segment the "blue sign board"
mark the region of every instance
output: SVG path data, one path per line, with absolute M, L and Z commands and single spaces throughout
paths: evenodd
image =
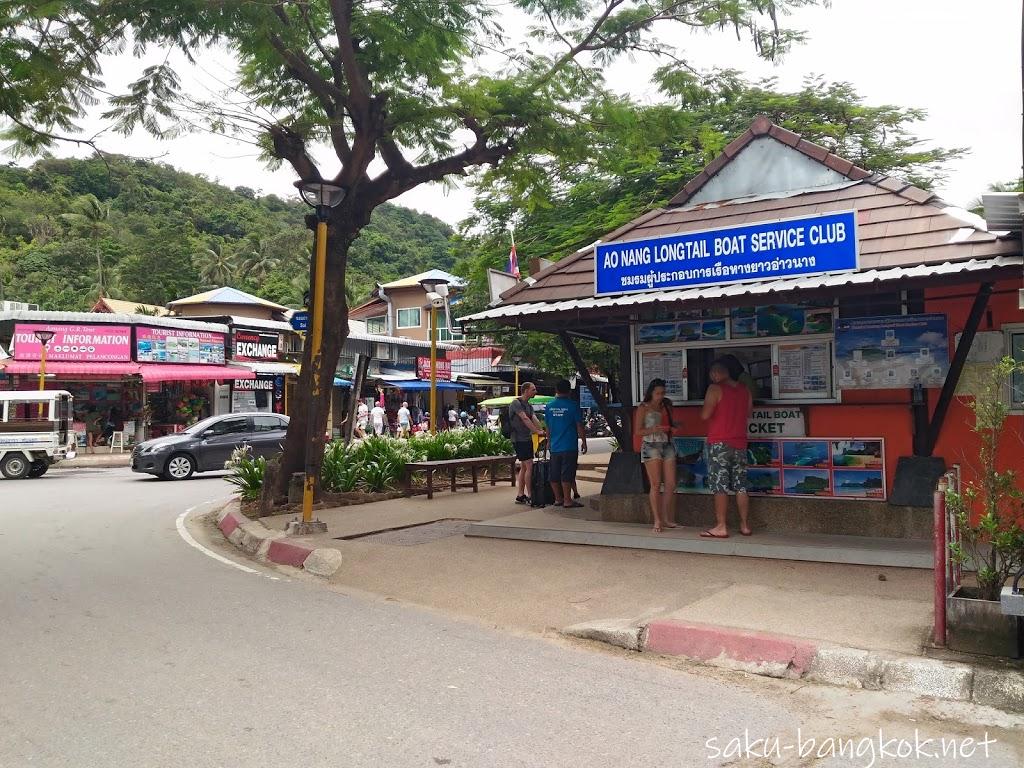
M 293 313 L 290 322 L 292 328 L 297 331 L 304 331 L 308 330 L 309 320 L 309 313 L 306 311 L 297 311 Z
M 597 402 L 589 387 L 581 384 L 580 387 L 580 407 L 587 409 L 597 409 Z
M 858 260 L 855 211 L 847 211 L 809 217 L 776 221 L 638 240 L 600 244 L 595 248 L 595 296 L 703 286 L 857 270 Z

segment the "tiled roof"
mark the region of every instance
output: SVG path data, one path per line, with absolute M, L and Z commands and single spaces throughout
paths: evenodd
M 188 297 L 169 302 L 168 306 L 173 307 L 181 305 L 210 304 L 222 304 L 253 305 L 266 307 L 279 311 L 285 312 L 288 308 L 234 288 L 230 287 L 220 287 Z
M 104 297 L 98 300 L 91 311 L 98 312 L 103 310 L 96 308 L 103 306 L 111 313 L 127 315 L 132 314 L 137 314 L 140 307 L 145 314 L 156 316 L 165 316 L 170 313 L 165 307 L 137 302 L 113 299 Z
M 421 273 L 382 284 L 385 289 L 394 288 L 405 288 L 418 286 L 421 280 L 427 279 L 444 280 L 456 287 L 461 287 L 465 285 L 465 281 L 460 277 L 439 269 L 432 269 Z
M 647 213 L 603 237 L 601 243 L 648 238 L 847 210 L 856 211 L 861 271 L 896 267 L 954 263 L 1021 254 L 1021 242 L 987 230 L 981 217 L 948 205 L 929 192 L 892 177 L 870 173 L 785 130 L 760 117 L 745 134 L 735 141 L 701 173 L 687 184 L 668 206 Z M 847 177 L 849 181 L 829 186 L 685 206 L 678 203 L 689 199 L 751 140 L 767 134 Z M 502 294 L 499 306 L 589 299 L 594 297 L 594 246 L 567 257 Z M 673 291 L 665 291 L 661 301 L 672 301 Z

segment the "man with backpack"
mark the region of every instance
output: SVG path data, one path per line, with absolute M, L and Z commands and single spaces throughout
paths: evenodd
M 517 504 L 531 505 L 531 498 L 526 492 L 531 486 L 534 455 L 533 434 L 543 435 L 544 431 L 529 401 L 537 392 L 536 386 L 531 382 L 526 382 L 521 385 L 519 396 L 508 407 L 508 418 L 502 424 L 502 432 L 512 441 L 520 467 L 517 483 L 518 494 L 515 500 Z

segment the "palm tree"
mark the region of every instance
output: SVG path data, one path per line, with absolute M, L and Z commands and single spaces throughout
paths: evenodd
M 107 227 L 110 213 L 110 205 L 101 202 L 94 194 L 88 194 L 78 198 L 74 205 L 74 212 L 60 215 L 63 220 L 85 232 L 93 240 L 97 265 L 97 280 L 96 285 L 98 298 L 104 298 L 106 291 L 102 253 L 99 243 L 99 239 Z
M 212 246 L 204 249 L 194 257 L 198 264 L 198 270 L 200 278 L 205 286 L 214 287 L 228 285 L 238 268 L 235 256 L 222 240 Z

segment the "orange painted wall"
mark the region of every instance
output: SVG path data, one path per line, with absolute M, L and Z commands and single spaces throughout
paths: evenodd
M 913 455 L 912 418 L 909 390 L 843 391 L 842 404 L 803 405 L 808 437 L 881 437 L 885 439 L 887 493 L 891 493 L 898 457 Z M 965 481 L 973 477 L 972 465 L 978 454 L 977 441 L 971 431 L 973 416 L 968 406 L 958 398 L 954 398 L 946 417 L 943 430 L 936 446 L 935 455 L 944 457 L 948 465 L 961 464 Z M 947 314 L 951 360 L 954 350 L 955 335 L 963 330 L 977 285 L 966 285 L 926 291 L 925 312 Z M 1010 281 L 997 285 L 978 331 L 1000 330 L 1004 324 L 1024 323 L 1024 311 L 1018 310 L 1017 282 Z M 1010 415 L 1002 445 L 1003 465 L 1017 467 L 1024 471 L 1024 415 Z M 707 432 L 696 407 L 676 407 L 673 419 L 687 436 L 701 436 Z M 941 390 L 929 389 L 929 404 L 933 410 Z

